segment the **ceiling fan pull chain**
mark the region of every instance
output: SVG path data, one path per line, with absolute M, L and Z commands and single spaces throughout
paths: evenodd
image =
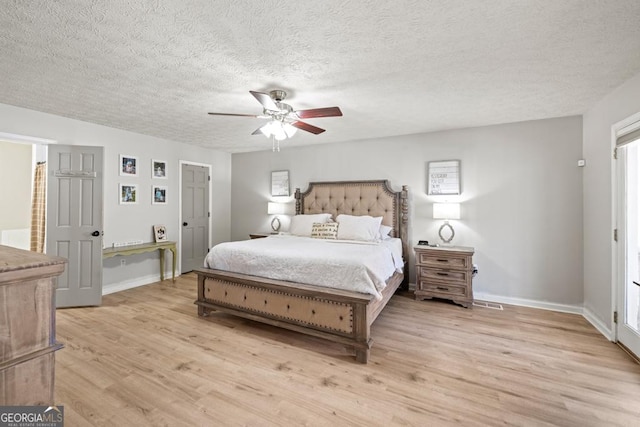
M 277 140 L 273 135 L 272 138 L 272 151 L 275 152 L 280 152 L 279 140 Z

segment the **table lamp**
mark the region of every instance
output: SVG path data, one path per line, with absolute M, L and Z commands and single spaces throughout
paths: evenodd
M 287 205 L 283 203 L 268 202 L 268 214 L 270 215 L 283 215 L 287 213 Z M 276 216 L 271 220 L 271 227 L 274 232 L 278 232 L 281 226 L 280 219 Z
M 454 219 L 460 219 L 460 204 L 456 203 L 433 203 L 433 219 L 443 219 L 445 220 L 443 224 L 439 229 L 438 234 L 444 245 L 449 245 L 455 235 L 453 227 L 449 224 L 449 220 Z M 447 238 L 442 234 L 446 227 L 450 230 L 450 237 Z

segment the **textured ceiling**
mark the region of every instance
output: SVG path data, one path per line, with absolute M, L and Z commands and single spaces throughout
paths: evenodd
M 207 111 L 260 114 L 261 106 L 247 91 L 288 90 L 288 101 L 295 109 L 340 106 L 344 117 L 306 120 L 328 130 L 319 136 L 300 132 L 281 146 L 329 143 L 578 114 L 640 70 L 640 1 L 636 0 L 436 0 L 288 1 L 266 0 L 2 0 L 0 7 L 0 102 L 191 144 L 234 152 L 272 149 L 265 136 L 249 134 L 265 122 L 255 118 L 208 116 Z

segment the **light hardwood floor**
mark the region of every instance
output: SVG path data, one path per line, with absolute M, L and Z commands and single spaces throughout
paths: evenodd
M 339 345 L 221 314 L 214 314 L 212 320 L 197 318 L 195 275 L 185 275 L 174 283 L 167 281 L 105 296 L 101 307 L 57 310 L 57 336 L 66 347 L 56 353 L 56 402 L 65 406 L 65 425 L 183 426 L 250 425 L 254 426 L 345 425 L 415 425 L 420 426 L 483 425 L 640 426 L 640 365 L 601 335 L 580 316 L 505 305 L 504 311 L 481 308 L 465 309 L 447 302 L 415 301 L 410 294 L 395 295 L 372 327 L 374 342 L 369 365 L 360 365 Z

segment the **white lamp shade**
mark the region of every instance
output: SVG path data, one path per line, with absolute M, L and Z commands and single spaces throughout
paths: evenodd
M 447 220 L 452 219 L 460 219 L 460 204 L 456 203 L 433 203 L 433 219 L 443 219 Z
M 287 213 L 287 205 L 284 203 L 268 202 L 268 214 L 271 215 L 282 215 Z

